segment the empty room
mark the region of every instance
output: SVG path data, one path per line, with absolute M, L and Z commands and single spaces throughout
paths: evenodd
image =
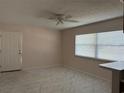
M 0 93 L 124 93 L 124 39 L 123 22 L 124 12 L 123 14 L 124 0 L 0 0 Z

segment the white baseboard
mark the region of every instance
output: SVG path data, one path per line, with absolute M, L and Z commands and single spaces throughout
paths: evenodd
M 72 67 L 74 66 L 64 65 L 65 68 L 67 68 L 77 71 L 81 73 L 84 73 L 92 76 L 106 81 L 111 83 L 113 82 L 109 79 L 104 78 L 95 74 L 88 72 L 87 72 L 84 70 L 80 70 L 77 68 Z
M 26 71 L 39 69 L 44 69 L 56 67 L 63 67 L 63 65 L 61 64 L 58 64 L 54 65 L 42 66 L 33 67 L 27 68 L 22 68 L 23 71 Z

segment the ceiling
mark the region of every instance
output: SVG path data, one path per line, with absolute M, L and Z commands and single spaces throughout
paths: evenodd
M 14 24 L 27 25 L 42 26 L 54 29 L 64 29 L 74 27 L 91 23 L 109 19 L 117 17 L 123 16 L 123 7 L 122 2 L 121 4 L 119 0 L 0 0 L 0 23 L 9 24 Z M 73 16 L 72 20 L 73 19 L 80 21 L 77 23 L 72 23 L 66 22 L 65 24 L 61 24 L 56 26 L 56 22 L 47 19 L 50 15 L 46 13 L 46 11 L 60 13 L 64 13 L 68 15 L 68 14 Z

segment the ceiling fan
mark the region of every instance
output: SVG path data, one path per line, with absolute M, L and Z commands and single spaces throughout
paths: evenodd
M 63 24 L 66 22 L 70 22 L 77 23 L 79 21 L 75 20 L 70 19 L 73 17 L 71 15 L 67 15 L 60 13 L 51 13 L 51 17 L 50 17 L 47 19 L 52 20 L 56 21 L 56 25 Z
M 58 12 L 60 13 L 53 12 L 46 10 L 41 10 L 43 11 L 39 12 L 37 17 L 44 18 L 48 19 L 49 20 L 55 21 L 56 23 L 56 25 L 63 24 L 66 22 L 78 23 L 79 21 L 78 20 L 74 20 L 71 18 L 74 18 L 70 15 L 65 15 L 67 14 L 63 13 Z

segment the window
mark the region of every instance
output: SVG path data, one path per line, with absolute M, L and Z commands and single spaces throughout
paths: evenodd
M 90 34 L 76 35 L 75 38 L 75 55 L 80 56 L 91 57 L 101 59 L 105 59 L 119 61 L 124 61 L 124 36 L 123 31 L 111 31 L 113 32 L 108 32 L 96 33 Z
M 75 51 L 76 55 L 82 56 L 95 57 L 95 50 L 96 42 L 95 37 L 96 39 L 96 34 L 89 34 L 85 35 L 77 35 L 76 37 L 76 41 L 75 39 L 76 47 L 75 45 L 76 49 L 75 50 L 77 51 Z

